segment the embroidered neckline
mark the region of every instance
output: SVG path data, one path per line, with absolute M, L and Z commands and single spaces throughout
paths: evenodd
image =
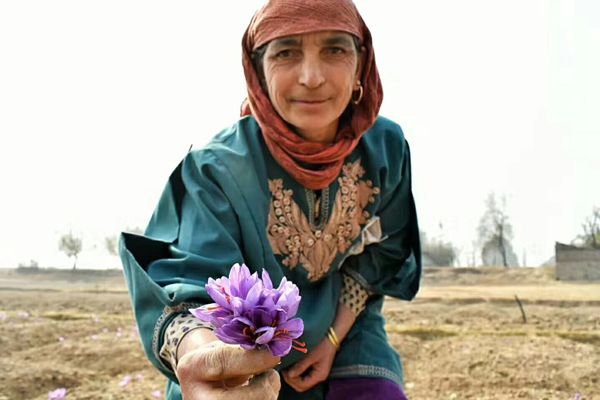
M 329 197 L 330 189 L 328 187 L 321 190 L 321 198 L 318 200 L 315 191 L 305 188 L 305 193 L 308 206 L 308 220 L 312 231 L 322 230 L 329 218 Z
M 339 187 L 330 212 L 329 203 L 329 189 L 323 191 L 321 198 L 322 209 L 317 222 L 314 211 L 316 194 L 310 191 L 305 191 L 308 204 L 308 218 L 293 199 L 293 190 L 283 188 L 283 179 L 269 180 L 269 189 L 272 194 L 267 227 L 269 241 L 274 254 L 282 256 L 282 264 L 293 270 L 299 263 L 307 271 L 309 280 L 316 281 L 326 275 L 337 255 L 346 253 L 371 215 L 365 208 L 376 200 L 374 196 L 380 193 L 379 187 L 374 187 L 371 181 L 361 179 L 365 172 L 360 164 L 360 160 L 343 165 L 341 176 L 338 179 Z

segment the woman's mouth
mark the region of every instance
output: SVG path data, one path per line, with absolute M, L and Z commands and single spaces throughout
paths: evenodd
M 324 103 L 329 99 L 296 99 L 292 100 L 293 103 L 297 103 L 303 105 L 319 105 Z

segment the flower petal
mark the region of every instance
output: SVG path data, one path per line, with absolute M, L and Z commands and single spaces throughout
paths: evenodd
M 229 282 L 225 280 L 227 278 L 220 278 L 216 280 L 209 278 L 208 282 L 205 286 L 207 292 L 212 299 L 218 304 L 224 307 L 230 307 L 230 299 L 231 295 L 229 286 Z
M 229 275 L 230 289 L 232 295 L 238 297 L 245 298 L 248 291 L 252 286 L 252 282 L 254 282 L 259 279 L 256 275 L 253 279 L 247 266 L 244 264 L 241 265 L 236 263 L 232 268 Z
M 232 297 L 231 300 L 231 308 L 234 315 L 238 316 L 243 314 L 244 308 L 244 302 L 241 298 L 237 297 Z
M 276 339 L 271 341 L 267 345 L 269 349 L 273 355 L 281 357 L 286 355 L 290 352 L 292 344 L 292 340 L 284 338 L 282 339 Z
M 271 290 L 273 289 L 273 285 L 269 275 L 267 271 L 264 268 L 262 271 L 262 279 L 263 285 L 267 290 Z
M 299 318 L 294 318 L 287 321 L 277 326 L 277 335 L 280 337 L 288 337 L 292 339 L 295 339 L 301 336 L 304 330 L 303 320 Z
M 261 282 L 257 281 L 249 290 L 246 297 L 244 301 L 244 309 L 249 310 L 257 306 L 259 302 L 261 295 L 263 292 L 263 286 Z
M 215 303 L 211 303 L 197 308 L 190 308 L 189 310 L 192 315 L 199 319 L 203 321 L 209 322 L 213 319 L 213 315 L 215 311 L 222 307 Z
M 242 322 L 237 318 L 219 328 L 214 331 L 216 336 L 222 341 L 226 343 L 233 344 L 239 344 L 254 345 L 254 341 L 252 337 L 246 333 L 250 328 L 248 325 Z
M 275 328 L 271 327 L 263 327 L 258 329 L 257 328 L 256 335 L 260 334 L 261 335 L 256 338 L 255 342 L 262 345 L 266 344 L 270 341 L 271 341 L 275 334 Z
M 277 310 L 271 309 L 261 306 L 257 306 L 251 310 L 248 314 L 256 327 L 258 328 L 266 326 L 271 326 L 278 321 L 277 318 L 278 313 Z

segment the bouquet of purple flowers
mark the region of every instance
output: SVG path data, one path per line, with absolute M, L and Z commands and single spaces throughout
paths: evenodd
M 207 292 L 215 302 L 189 311 L 201 321 L 209 322 L 215 329 L 215 334 L 221 341 L 231 344 L 237 344 L 248 350 L 256 348 L 268 348 L 274 356 L 285 356 L 293 348 L 306 354 L 305 344 L 296 340 L 302 335 L 304 328 L 303 321 L 299 318 L 295 318 L 301 298 L 298 287 L 284 277 L 278 288 L 274 288 L 268 273 L 263 269 L 261 280 L 255 271 L 252 275 L 245 264 L 240 265 L 236 263 L 231 269 L 229 276 L 216 279 L 209 278 L 206 288 Z

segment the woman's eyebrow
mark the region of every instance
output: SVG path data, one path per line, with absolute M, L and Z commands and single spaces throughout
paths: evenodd
M 336 35 L 325 38 L 323 41 L 324 46 L 325 45 L 332 46 L 337 45 L 352 46 L 353 42 L 348 36 L 344 35 Z
M 279 47 L 288 46 L 300 46 L 301 42 L 299 38 L 295 37 L 288 37 L 286 38 L 282 38 L 273 40 L 272 45 L 275 46 Z

